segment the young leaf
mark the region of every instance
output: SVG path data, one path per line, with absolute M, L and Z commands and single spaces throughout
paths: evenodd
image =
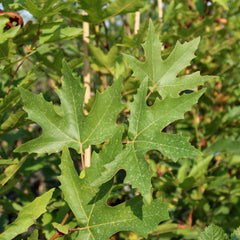
M 46 213 L 46 208 L 50 200 L 55 189 L 52 189 L 47 192 L 41 196 L 36 198 L 34 201 L 22 208 L 22 209 L 19 213 L 17 218 L 13 223 L 9 225 L 6 231 L 1 234 L 0 235 L 0 240 L 5 240 L 14 239 L 17 235 L 27 231 L 29 227 L 35 223 L 36 219 L 38 219 L 45 211 Z
M 112 185 L 112 181 L 107 182 L 100 187 L 91 187 L 90 184 L 95 178 L 95 174 L 100 174 L 93 171 L 88 172 L 92 167 L 99 171 L 95 166 L 94 168 L 95 161 L 92 161 L 92 166 L 89 168 L 85 168 L 87 173 L 85 179 L 80 179 L 75 169 L 68 150 L 67 146 L 65 146 L 62 155 L 62 161 L 60 166 L 62 174 L 59 178 L 61 185 L 60 187 L 64 193 L 65 199 L 73 212 L 79 224 L 79 239 L 106 240 L 115 233 L 121 231 L 134 231 L 146 237 L 151 232 L 155 230 L 159 222 L 168 219 L 167 204 L 162 203 L 159 199 L 154 200 L 150 206 L 144 202 L 140 195 L 128 201 L 113 207 L 108 206 L 107 202 Z
M 29 118 L 39 124 L 43 130 L 43 134 L 38 138 L 30 141 L 22 145 L 14 151 L 22 152 L 51 153 L 61 151 L 64 145 L 66 144 L 70 147 L 74 148 L 79 152 L 81 152 L 92 144 L 98 144 L 108 139 L 112 136 L 119 126 L 116 123 L 117 116 L 123 108 L 124 104 L 121 103 L 121 79 L 115 81 L 112 86 L 107 89 L 103 94 L 97 93 L 95 103 L 91 111 L 88 115 L 85 115 L 83 111 L 83 106 L 85 89 L 80 87 L 79 82 L 75 79 L 73 77 L 70 69 L 65 61 L 63 61 L 63 70 L 62 70 L 64 77 L 62 81 L 62 89 L 56 91 L 59 96 L 64 116 L 58 115 L 53 106 L 52 103 L 45 101 L 42 95 L 35 95 L 26 90 L 21 88 L 20 91 L 25 105 L 25 109 L 28 113 Z
M 116 61 L 119 55 L 118 50 L 116 46 L 113 46 L 110 50 L 106 56 L 101 49 L 89 44 L 89 49 L 91 53 L 93 56 L 93 62 L 97 64 L 98 67 L 102 67 L 106 69 L 108 71 L 113 75 L 114 75 L 114 67 L 116 63 Z
M 125 180 L 125 182 L 130 183 L 140 191 L 147 199 L 151 194 L 151 181 L 152 173 L 144 156 L 145 153 L 150 150 L 158 150 L 176 162 L 179 158 L 188 157 L 194 155 L 200 155 L 200 152 L 188 143 L 188 138 L 175 134 L 169 134 L 161 132 L 168 124 L 178 119 L 182 119 L 185 112 L 190 110 L 192 105 L 197 102 L 198 98 L 203 94 L 204 90 L 190 94 L 185 94 L 177 98 L 172 98 L 168 97 L 163 100 L 156 99 L 156 100 L 153 106 L 148 107 L 145 100 L 147 93 L 147 78 L 142 83 L 133 103 L 130 103 L 129 134 L 130 141 L 127 143 L 127 147 L 110 163 L 105 165 L 106 171 L 102 173 L 102 176 L 94 183 L 102 183 L 108 176 L 109 178 L 115 174 L 119 169 L 125 169 L 127 173 Z
M 125 57 L 129 63 L 130 67 L 134 70 L 133 76 L 142 80 L 146 77 L 148 77 L 148 83 L 151 88 L 152 86 L 152 91 L 157 90 L 162 97 L 164 98 L 168 95 L 172 97 L 177 97 L 181 91 L 183 91 L 187 89 L 192 90 L 199 85 L 203 85 L 203 82 L 213 77 L 207 76 L 201 77 L 198 71 L 194 73 L 186 76 L 176 77 L 179 72 L 189 65 L 191 60 L 195 57 L 194 53 L 196 50 L 200 40 L 200 37 L 188 43 L 181 44 L 178 42 L 173 50 L 167 59 L 163 60 L 161 56 L 161 52 L 162 44 L 159 40 L 159 36 L 154 32 L 154 27 L 152 22 L 150 19 L 148 33 L 146 41 L 142 46 L 143 46 L 145 53 L 146 59 L 143 63 L 132 56 L 124 54 Z
M 52 224 L 54 228 L 58 230 L 60 232 L 64 234 L 68 234 L 69 226 L 70 225 L 65 225 L 59 224 L 55 222 L 52 223 Z
M 225 234 L 222 228 L 219 227 L 213 224 L 212 223 L 209 227 L 205 228 L 205 229 L 200 235 L 199 240 L 225 240 L 227 239 Z

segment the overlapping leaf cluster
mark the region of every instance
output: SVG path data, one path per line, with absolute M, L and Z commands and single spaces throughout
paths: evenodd
M 121 102 L 122 78 L 116 79 L 111 87 L 101 94 L 97 93 L 95 102 L 89 114 L 85 116 L 83 106 L 85 89 L 81 87 L 79 81 L 73 77 L 70 69 L 64 60 L 62 70 L 63 76 L 61 89 L 56 91 L 61 102 L 60 109 L 45 100 L 42 95 L 35 95 L 20 87 L 21 96 L 24 102 L 24 108 L 28 114 L 28 118 L 40 125 L 43 132 L 41 136 L 26 143 L 17 148 L 18 152 L 52 153 L 62 151 L 62 162 L 60 166 L 62 174 L 59 178 L 65 198 L 76 218 L 80 228 L 78 236 L 79 239 L 107 239 L 113 234 L 122 230 L 129 230 L 137 232 L 146 237 L 149 232 L 153 231 L 159 222 L 168 219 L 167 206 L 158 199 L 152 201 L 151 190 L 151 181 L 152 173 L 145 157 L 145 153 L 151 150 L 157 150 L 174 161 L 182 158 L 200 154 L 200 152 L 190 145 L 187 138 L 177 134 L 168 134 L 161 131 L 170 123 L 183 118 L 185 112 L 191 110 L 192 105 L 196 103 L 205 90 L 198 91 L 188 94 L 178 95 L 182 91 L 192 89 L 205 81 L 208 77 L 201 77 L 199 73 L 177 78 L 176 75 L 188 65 L 194 56 L 199 40 L 195 40 L 189 43 L 182 44 L 178 43 L 166 61 L 161 59 L 161 45 L 154 31 L 152 22 L 150 22 L 147 38 L 144 47 L 146 59 L 143 63 L 130 56 L 125 55 L 136 76 L 141 80 L 141 85 L 133 101 L 129 104 L 130 112 L 127 142 L 122 146 L 122 140 L 123 130 L 121 125 L 116 124 L 117 116 L 123 109 L 125 105 Z M 125 182 L 138 189 L 142 195 L 115 207 L 108 206 L 107 201 L 112 188 L 112 178 L 120 169 L 124 169 L 126 173 Z M 75 148 L 82 156 L 89 145 L 98 144 L 110 139 L 108 143 L 99 154 L 93 152 L 92 166 L 85 170 L 86 177 L 80 180 L 73 164 L 67 148 Z M 156 89 L 163 99 L 157 98 L 152 106 L 147 106 L 148 90 L 151 86 L 150 94 Z

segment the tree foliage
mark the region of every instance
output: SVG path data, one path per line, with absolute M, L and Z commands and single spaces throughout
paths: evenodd
M 131 1 L 109 0 L 79 1 L 34 0 L 20 1 L 2 2 L 5 13 L 0 15 L 0 69 L 1 73 L 0 90 L 0 194 L 1 207 L 0 220 L 0 239 L 153 239 L 228 239 L 239 239 L 239 162 L 239 98 L 240 94 L 239 73 L 239 23 L 240 3 L 236 1 L 206 1 L 200 0 L 186 1 L 163 1 L 163 18 L 159 19 L 157 1 Z M 91 99 L 86 103 L 84 81 L 86 61 L 90 63 L 91 86 Z M 26 13 L 28 18 L 23 26 L 15 26 L 19 22 L 9 17 L 9 13 L 18 12 L 23 18 Z M 90 23 L 89 45 L 81 40 L 83 32 L 83 22 Z M 91 167 L 84 167 L 85 151 L 91 146 Z M 135 14 L 137 10 L 141 15 L 140 29 L 134 35 L 136 23 Z

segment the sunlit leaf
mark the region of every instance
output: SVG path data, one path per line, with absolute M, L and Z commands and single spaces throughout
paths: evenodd
M 222 228 L 219 227 L 213 224 L 212 223 L 209 227 L 205 228 L 205 229 L 200 235 L 199 240 L 226 240 L 227 238 Z
M 159 36 L 155 33 L 153 24 L 151 19 L 149 23 L 149 28 L 147 37 L 146 42 L 142 45 L 144 49 L 146 60 L 142 62 L 133 57 L 134 56 L 124 54 L 124 55 L 133 71 L 133 76 L 142 80 L 147 77 L 149 86 L 151 87 L 152 91 L 156 90 L 164 98 L 167 96 L 177 97 L 182 91 L 187 90 L 194 90 L 198 85 L 202 85 L 204 82 L 212 77 L 209 76 L 201 77 L 199 71 L 192 74 L 178 77 L 177 76 L 180 72 L 189 65 L 191 60 L 195 57 L 194 53 L 196 50 L 200 40 L 200 38 L 196 38 L 196 39 L 188 43 L 180 44 L 178 41 L 173 50 L 167 58 L 168 59 L 163 60 L 161 56 L 162 43 L 159 40 Z
M 74 167 L 70 156 L 67 147 L 64 147 L 62 157 L 62 162 L 60 166 L 62 174 L 59 178 L 61 185 L 60 187 L 64 194 L 65 199 L 73 212 L 80 226 L 78 237 L 84 239 L 107 240 L 110 236 L 119 231 L 133 231 L 138 233 L 145 237 L 151 232 L 155 230 L 158 223 L 167 219 L 168 217 L 167 208 L 167 204 L 163 203 L 158 199 L 152 201 L 151 206 L 145 203 L 141 196 L 137 196 L 130 200 L 113 207 L 109 206 L 107 203 L 112 186 L 112 181 L 107 182 L 100 187 L 91 187 L 90 184 L 95 178 L 99 174 L 97 169 L 94 165 L 97 163 L 92 161 L 92 165 L 90 168 L 86 168 L 86 176 L 84 179 L 80 179 Z M 92 166 L 95 170 L 96 171 L 91 171 Z
M 116 123 L 117 116 L 125 105 L 121 103 L 121 79 L 116 80 L 103 94 L 97 93 L 95 102 L 91 111 L 88 115 L 84 115 L 83 108 L 85 89 L 81 87 L 79 81 L 73 78 L 71 71 L 66 62 L 63 61 L 63 70 L 62 88 L 56 91 L 59 96 L 61 103 L 61 109 L 64 114 L 60 116 L 56 111 L 52 103 L 46 101 L 41 94 L 39 95 L 35 95 L 24 89 L 20 89 L 21 93 L 29 119 L 33 120 L 41 126 L 43 130 L 43 134 L 38 138 L 30 141 L 17 148 L 16 151 L 21 152 L 51 153 L 61 151 L 64 145 L 66 144 L 70 147 L 74 148 L 79 152 L 81 152 L 92 144 L 98 144 L 110 138 L 119 126 Z
M 134 98 L 134 102 L 129 104 L 130 106 L 129 131 L 129 140 L 125 149 L 120 154 L 115 157 L 115 160 L 105 165 L 106 171 L 102 173 L 102 177 L 98 179 L 98 183 L 103 183 L 102 179 L 106 180 L 106 176 L 111 177 L 120 169 L 125 169 L 127 173 L 125 180 L 126 183 L 131 183 L 134 187 L 138 188 L 141 193 L 147 197 L 151 195 L 151 181 L 152 173 L 146 160 L 144 154 L 150 150 L 158 150 L 175 161 L 176 161 L 180 158 L 201 154 L 198 150 L 191 146 L 187 138 L 177 134 L 169 134 L 161 132 L 168 124 L 178 119 L 183 118 L 186 111 L 190 110 L 192 105 L 197 102 L 198 98 L 202 95 L 204 91 L 195 92 L 191 94 L 187 94 L 177 98 L 172 98 L 168 97 L 163 100 L 156 99 L 156 100 L 153 106 L 147 106 L 145 99 L 147 95 L 147 78 L 142 83 L 140 88 L 137 94 Z
M 34 201 L 23 207 L 21 211 L 20 211 L 16 220 L 11 224 L 8 227 L 1 235 L 0 233 L 0 240 L 9 240 L 24 232 L 26 232 L 31 225 L 35 224 L 36 220 L 45 212 L 46 212 L 46 208 L 51 198 L 54 191 L 54 189 L 52 189 L 47 192 L 41 196 L 34 199 Z

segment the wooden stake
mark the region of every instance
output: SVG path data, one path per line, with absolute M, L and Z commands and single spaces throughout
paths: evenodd
M 84 99 L 85 104 L 88 102 L 91 96 L 90 77 L 90 64 L 87 58 L 88 54 L 88 45 L 86 45 L 90 42 L 89 35 L 89 23 L 87 22 L 83 22 L 83 42 L 84 40 L 83 52 L 86 57 L 84 59 L 84 87 L 86 87 L 85 100 Z M 85 151 L 84 157 L 85 167 L 90 167 L 91 163 L 91 146 L 89 146 Z M 83 11 L 83 15 L 87 15 L 87 13 Z
M 134 34 L 138 34 L 137 33 L 140 27 L 140 11 L 137 11 L 135 14 L 135 19 L 134 30 Z
M 158 14 L 160 21 L 161 22 L 162 22 L 163 14 L 162 0 L 158 0 Z

